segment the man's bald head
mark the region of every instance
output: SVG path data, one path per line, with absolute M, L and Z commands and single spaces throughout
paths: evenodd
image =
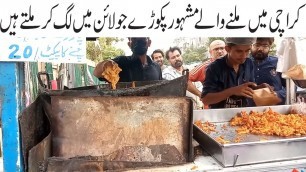
M 210 48 L 211 50 L 217 47 L 223 46 L 224 48 L 225 46 L 225 42 L 221 40 L 215 40 L 210 43 Z
M 226 55 L 227 51 L 226 53 L 225 46 L 225 42 L 221 40 L 215 40 L 213 41 L 212 41 L 209 47 L 210 50 L 209 50 L 211 57 L 212 58 L 214 59 L 219 58 Z

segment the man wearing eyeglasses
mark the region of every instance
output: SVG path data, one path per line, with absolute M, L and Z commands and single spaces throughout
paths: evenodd
M 208 65 L 217 59 L 226 55 L 227 54 L 225 48 L 225 42 L 221 40 L 214 40 L 210 45 L 209 47 L 210 59 L 199 65 L 192 70 L 190 72 L 189 80 L 193 82 L 197 82 L 198 81 L 203 82 L 205 78 L 205 71 Z
M 215 40 L 211 42 L 209 47 L 210 59 L 197 66 L 189 72 L 189 82 L 192 84 L 191 82 L 204 82 L 206 76 L 206 72 L 207 66 L 217 59 L 226 55 L 227 53 L 225 49 L 225 42 L 221 40 Z M 188 87 L 188 91 L 198 96 L 199 97 L 201 97 L 201 91 L 200 91 L 195 87 Z M 208 108 L 208 106 L 205 106 L 205 108 Z
M 255 82 L 258 84 L 266 83 L 273 87 L 275 92 L 277 93 L 279 99 L 279 103 L 277 104 L 281 105 L 285 104 L 286 96 L 286 84 L 285 79 L 281 78 L 281 73 L 277 72 L 276 71 L 276 70 L 278 59 L 277 57 L 269 56 L 269 53 L 272 45 L 274 41 L 274 38 L 262 37 L 258 37 L 255 44 L 252 45 L 251 52 L 251 57 L 249 57 L 253 60 L 254 66 Z

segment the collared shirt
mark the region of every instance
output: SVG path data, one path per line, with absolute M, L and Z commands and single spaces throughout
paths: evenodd
M 170 65 L 162 71 L 162 78 L 166 80 L 172 80 L 182 76 L 182 73 L 181 73 L 173 67 Z M 195 103 L 194 104 L 194 108 L 196 108 L 196 107 L 199 102 L 197 102 L 197 96 L 196 96 L 190 92 L 186 90 L 186 96 L 192 98 L 192 99 Z M 183 66 L 183 69 L 189 69 L 185 66 Z
M 152 61 L 150 57 L 148 55 L 147 58 L 147 64 L 143 66 L 140 59 L 138 57 L 130 56 L 120 56 L 113 59 L 112 60 L 118 64 L 118 65 L 122 70 L 119 74 L 120 80 L 119 78 L 119 82 L 143 81 L 163 80 L 162 79 L 162 75 L 160 67 L 156 62 Z
M 282 78 L 280 73 L 276 71 L 278 60 L 278 58 L 277 57 L 269 56 L 267 58 L 259 63 L 257 63 L 255 59 L 252 56 L 251 59 L 253 60 L 255 72 L 255 82 L 259 85 L 263 83 L 266 83 L 274 87 L 274 91 L 276 92 L 278 96 L 282 101 L 282 102 L 278 104 L 282 105 L 285 104 L 286 98 L 286 83 L 285 79 Z
M 199 82 L 197 81 L 203 82 L 205 79 L 207 66 L 213 62 L 214 60 L 215 59 L 210 59 L 197 66 L 189 72 L 189 80 L 193 82 Z
M 251 59 L 247 58 L 245 62 L 239 66 L 239 69 L 237 73 L 235 71 L 232 67 L 228 66 L 227 62 L 227 55 L 223 57 L 216 60 L 208 66 L 206 73 L 206 77 L 203 83 L 203 86 L 202 97 L 204 97 L 209 93 L 215 93 L 220 92 L 226 89 L 240 85 L 247 82 L 254 82 L 254 74 L 253 63 Z M 232 100 L 235 99 L 239 100 L 239 105 L 236 106 L 241 107 L 250 106 L 249 101 L 246 97 L 232 96 L 231 95 L 231 99 L 224 100 L 218 103 L 209 105 L 211 109 L 212 108 L 223 108 L 228 107 L 225 105 L 232 103 Z M 230 106 L 233 107 L 235 106 Z
M 161 68 L 162 72 L 166 67 L 167 69 L 167 65 L 162 65 Z
M 162 72 L 162 78 L 166 80 L 172 80 L 174 79 L 182 76 L 182 73 L 180 72 L 170 65 L 166 67 Z M 187 69 L 187 67 L 185 66 L 183 66 L 183 69 Z

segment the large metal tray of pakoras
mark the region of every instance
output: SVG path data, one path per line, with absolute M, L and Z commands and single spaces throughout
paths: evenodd
M 227 167 L 259 163 L 306 158 L 306 149 L 303 148 L 306 144 L 306 115 L 300 114 L 291 114 L 292 106 L 290 105 L 283 105 L 281 106 L 240 108 L 222 109 L 199 110 L 195 110 L 193 122 L 194 122 L 193 136 L 206 151 L 219 162 L 222 166 Z

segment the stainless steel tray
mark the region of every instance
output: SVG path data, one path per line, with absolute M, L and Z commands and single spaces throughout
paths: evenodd
M 291 106 L 289 105 L 282 106 L 257 107 L 243 108 L 220 109 L 200 110 L 194 110 L 194 116 L 193 121 L 199 120 L 212 122 L 217 126 L 215 130 L 219 133 L 213 132 L 209 134 L 202 131 L 201 129 L 194 125 L 193 134 L 194 139 L 197 140 L 202 147 L 223 166 L 227 167 L 259 163 L 295 159 L 306 158 L 306 151 L 305 147 L 306 143 L 306 136 L 298 137 L 286 137 L 288 138 L 273 136 L 258 135 L 248 134 L 240 143 L 234 143 L 233 141 L 236 136 L 235 129 L 236 128 L 227 126 L 226 130 L 222 129 L 222 125 L 227 125 L 231 118 L 241 111 L 245 111 L 248 112 L 252 110 L 261 112 L 270 107 L 277 112 L 286 114 L 290 112 Z M 230 140 L 231 143 L 223 145 L 214 140 L 220 135 L 224 136 L 225 140 Z

